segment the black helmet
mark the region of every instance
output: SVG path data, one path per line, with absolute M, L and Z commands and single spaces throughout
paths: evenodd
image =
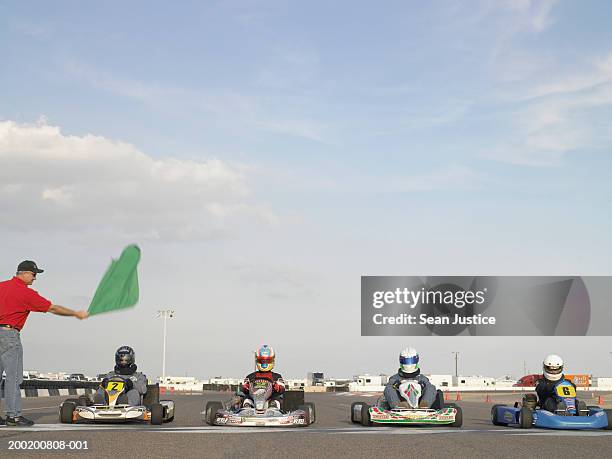
M 123 374 L 126 373 L 130 374 L 136 372 L 135 357 L 135 352 L 131 347 L 127 346 L 122 346 L 116 351 L 115 358 L 116 365 L 115 370 Z

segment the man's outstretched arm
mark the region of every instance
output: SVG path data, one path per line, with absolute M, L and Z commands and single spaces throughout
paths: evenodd
M 48 311 L 54 314 L 62 316 L 69 316 L 78 318 L 80 320 L 86 319 L 89 315 L 87 311 L 82 310 L 80 311 L 76 311 L 66 307 L 58 305 L 51 305 Z

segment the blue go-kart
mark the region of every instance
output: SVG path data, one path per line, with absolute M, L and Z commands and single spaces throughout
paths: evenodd
M 499 426 L 513 426 L 523 428 L 529 428 L 534 427 L 554 429 L 582 430 L 591 429 L 603 429 L 612 430 L 612 410 L 605 410 L 597 406 L 587 406 L 583 401 L 577 402 L 575 388 L 568 380 L 562 380 L 555 387 L 555 396 L 557 403 L 557 408 L 555 412 L 548 411 L 540 408 L 532 408 L 515 402 L 514 406 L 500 405 L 493 405 L 491 412 L 492 424 Z

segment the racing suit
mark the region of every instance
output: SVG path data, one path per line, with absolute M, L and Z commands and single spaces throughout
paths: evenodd
M 285 391 L 285 383 L 282 377 L 279 373 L 268 371 L 255 371 L 246 376 L 238 391 L 237 395 L 243 400 L 246 399 L 252 399 L 250 395 L 250 388 L 256 381 L 263 380 L 272 382 L 273 386 L 273 393 L 268 401 L 278 401 L 280 405 Z
M 430 383 L 428 378 L 420 374 L 420 370 L 410 374 L 404 373 L 400 371 L 389 379 L 383 393 L 384 398 L 390 409 L 396 408 L 402 400 L 399 393 L 398 389 L 403 380 L 415 380 L 421 385 L 422 393 L 419 403 L 420 406 L 426 405 L 427 408 L 431 407 L 435 400 L 436 396 L 436 389 L 434 385 Z
M 147 377 L 142 373 L 136 371 L 136 365 L 133 365 L 133 369 L 127 371 L 124 369 L 116 366 L 114 370 L 106 374 L 103 381 L 115 377 L 120 377 L 126 380 L 127 390 L 126 394 L 122 394 L 117 402 L 125 403 L 125 396 L 127 399 L 127 404 L 131 406 L 138 406 L 142 404 L 142 396 L 147 392 Z M 105 392 L 101 383 L 101 385 L 96 392 L 94 400 L 96 404 L 106 404 L 104 396 Z
M 559 381 L 550 381 L 545 378 L 537 380 L 535 389 L 538 396 L 538 406 L 548 411 L 553 412 L 557 411 L 557 398 L 555 392 L 555 386 L 562 381 L 568 381 L 576 389 L 575 383 L 565 379 L 563 375 Z

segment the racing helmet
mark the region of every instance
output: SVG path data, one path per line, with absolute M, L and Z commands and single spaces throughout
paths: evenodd
M 400 367 L 400 371 L 406 374 L 411 374 L 417 372 L 419 369 L 419 355 L 417 351 L 413 347 L 408 347 L 401 351 L 399 357 Z
M 131 347 L 127 346 L 122 346 L 116 351 L 115 358 L 116 367 L 120 368 L 125 369 L 131 368 L 135 363 L 135 352 Z
M 257 350 L 255 360 L 256 358 L 256 366 L 259 371 L 271 371 L 274 366 L 275 356 L 275 352 L 273 348 L 267 345 L 263 345 Z
M 563 371 L 564 363 L 561 357 L 555 354 L 551 354 L 546 357 L 543 362 L 543 371 L 544 377 L 548 380 L 553 381 L 557 381 L 561 379 Z

